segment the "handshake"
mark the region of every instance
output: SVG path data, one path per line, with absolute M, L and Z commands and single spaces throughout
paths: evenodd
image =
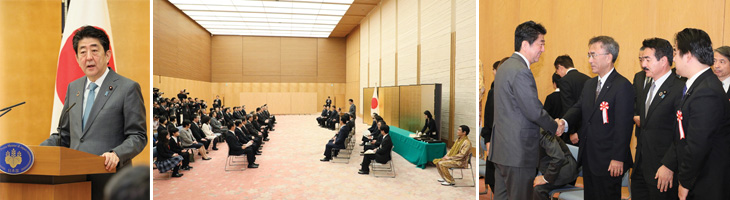
M 556 136 L 560 137 L 565 131 L 566 122 L 559 118 L 555 118 L 555 121 L 558 125 L 558 127 L 556 131 L 555 132 Z

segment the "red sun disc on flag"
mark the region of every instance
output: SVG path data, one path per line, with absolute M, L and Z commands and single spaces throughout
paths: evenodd
M 77 32 L 80 28 L 75 30 L 67 39 L 63 46 L 59 56 L 57 71 L 56 82 L 56 88 L 58 96 L 57 96 L 63 105 L 65 100 L 68 84 L 77 79 L 85 75 L 81 69 L 76 59 L 76 54 L 73 48 L 73 38 Z M 115 71 L 113 55 L 110 58 L 108 66 L 114 71 Z M 106 31 L 98 26 L 94 28 L 100 29 L 106 33 Z M 110 51 L 111 49 L 111 43 L 110 45 Z
M 371 109 L 376 109 L 378 106 L 378 102 L 377 98 L 372 98 L 371 101 Z

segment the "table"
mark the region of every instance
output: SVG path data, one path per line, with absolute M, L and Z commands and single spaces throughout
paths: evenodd
M 410 162 L 414 164 L 419 168 L 424 169 L 427 163 L 437 158 L 442 158 L 446 153 L 446 143 L 428 143 L 409 137 L 409 134 L 414 134 L 414 133 L 394 126 L 390 126 L 389 134 L 393 143 L 393 151 L 394 151 Z

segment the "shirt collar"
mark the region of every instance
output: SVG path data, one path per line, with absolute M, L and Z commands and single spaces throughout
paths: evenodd
M 102 76 L 95 81 L 93 82 L 99 87 L 101 87 L 106 77 L 111 69 L 107 67 L 107 68 Z M 91 80 L 87 77 L 86 83 L 86 87 L 85 87 L 87 90 L 91 88 L 90 87 Z
M 566 74 L 571 71 L 576 70 L 578 69 L 574 68 L 569 68 L 571 69 L 567 69 Z
M 710 69 L 710 67 L 706 67 L 706 68 L 702 70 L 695 74 L 687 80 L 686 85 L 687 90 L 685 91 L 685 95 L 687 91 L 689 91 L 690 88 L 694 82 L 699 76 L 705 72 Z
M 669 70 L 662 76 L 658 79 L 654 80 L 654 81 L 655 92 L 668 78 L 671 73 L 671 70 Z
M 525 56 L 518 52 L 513 52 L 519 55 L 525 62 L 527 66 L 528 69 L 530 69 L 530 63 Z
M 723 87 L 725 90 L 726 92 L 730 86 L 730 77 L 726 78 L 725 80 L 721 80 Z
M 607 79 L 610 75 L 615 69 L 616 68 L 612 68 L 604 77 L 600 77 L 600 74 L 598 77 L 601 84 L 605 84 L 605 83 Z

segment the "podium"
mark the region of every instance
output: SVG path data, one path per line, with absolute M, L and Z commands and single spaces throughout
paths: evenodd
M 105 158 L 84 152 L 71 149 L 65 147 L 47 146 L 28 146 L 34 154 L 34 162 L 31 168 L 23 174 L 17 175 L 11 175 L 0 172 L 0 199 L 51 199 L 55 200 L 76 199 L 91 199 L 91 182 L 87 180 L 87 175 L 92 174 L 115 173 L 106 171 L 104 164 Z

